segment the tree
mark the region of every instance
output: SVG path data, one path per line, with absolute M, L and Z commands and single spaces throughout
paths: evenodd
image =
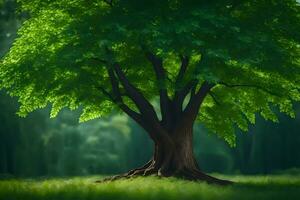
M 195 161 L 192 142 L 194 121 L 198 120 L 233 146 L 235 141 L 235 128 L 247 131 L 249 123 L 255 123 L 255 114 L 259 113 L 266 119 L 278 121 L 273 111 L 275 107 L 294 118 L 293 101 L 299 101 L 300 73 L 300 5 L 294 0 L 253 0 L 249 1 L 223 0 L 184 0 L 163 1 L 159 0 L 97 0 L 93 1 L 81 0 L 54 0 L 50 1 L 34 0 L 19 0 L 21 11 L 28 13 L 29 19 L 24 22 L 12 47 L 2 62 L 0 71 L 1 87 L 6 89 L 11 96 L 17 96 L 21 105 L 19 115 L 23 116 L 36 109 L 45 107 L 48 103 L 52 104 L 51 117 L 55 117 L 64 106 L 73 109 L 84 107 L 79 121 L 97 118 L 119 108 L 144 128 L 156 146 L 153 158 L 144 166 L 117 177 L 157 174 L 163 176 L 177 176 L 192 180 L 202 180 L 224 184 L 231 183 L 203 174 Z M 154 108 L 151 101 L 159 96 L 160 110 Z

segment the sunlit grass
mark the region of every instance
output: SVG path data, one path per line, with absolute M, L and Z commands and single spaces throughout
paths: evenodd
M 4 180 L 0 181 L 0 200 L 6 200 L 69 200 L 110 199 L 114 200 L 123 199 L 178 199 L 189 200 L 203 199 L 207 200 L 214 199 L 232 200 L 236 199 L 240 200 L 247 199 L 251 200 L 270 199 L 275 200 L 280 199 L 289 200 L 291 199 L 300 200 L 300 176 L 228 176 L 223 178 L 230 179 L 238 183 L 231 186 L 221 187 L 223 186 L 210 185 L 203 183 L 191 182 L 170 178 L 171 179 L 153 177 L 143 178 L 138 178 L 98 184 L 94 182 L 100 177 L 86 177 L 66 178 L 30 180 Z

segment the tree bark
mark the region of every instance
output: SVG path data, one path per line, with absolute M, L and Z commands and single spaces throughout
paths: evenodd
M 143 176 L 156 175 L 162 177 L 171 177 L 171 176 L 185 179 L 195 181 L 204 181 L 208 183 L 211 183 L 223 185 L 227 185 L 232 183 L 231 181 L 223 180 L 215 178 L 206 174 L 201 171 L 194 156 L 193 147 L 193 129 L 189 122 L 189 125 L 184 125 L 177 128 L 174 132 L 162 133 L 157 135 L 165 135 L 165 137 L 161 137 L 155 144 L 153 158 L 147 163 L 143 166 L 139 168 L 132 170 L 125 174 L 119 175 L 105 179 L 102 181 L 112 180 L 116 180 L 122 178 L 128 178 L 138 176 Z
M 202 103 L 209 92 L 216 85 L 205 81 L 201 85 L 197 92 L 197 87 L 199 80 L 195 78 L 191 78 L 182 88 L 178 86 L 182 81 L 189 63 L 189 58 L 185 56 L 181 57 L 181 66 L 176 81 L 177 89 L 173 98 L 169 98 L 167 88 L 165 85 L 167 78 L 166 72 L 163 66 L 163 60 L 150 52 L 145 52 L 146 57 L 152 64 L 158 83 L 163 82 L 163 86 L 158 88 L 160 99 L 161 113 L 162 119 L 160 120 L 154 108 L 139 89 L 132 84 L 123 71 L 119 63 L 116 63 L 111 66 L 107 66 L 107 70 L 111 81 L 112 91 L 110 92 L 101 87 L 99 88 L 110 100 L 118 105 L 125 113 L 139 124 L 148 134 L 155 144 L 155 148 L 153 158 L 143 166 L 137 169 L 132 170 L 125 174 L 112 177 L 104 180 L 114 180 L 126 177 L 126 178 L 141 175 L 156 175 L 165 177 L 174 176 L 184 178 L 190 180 L 201 180 L 210 183 L 215 183 L 223 185 L 229 184 L 233 182 L 218 179 L 205 174 L 200 169 L 193 154 L 193 126 L 199 112 Z M 121 85 L 126 92 L 126 96 L 130 98 L 136 105 L 138 111 L 134 111 L 124 103 L 120 89 Z M 186 107 L 183 110 L 183 102 L 190 93 L 190 99 Z M 194 74 L 198 74 L 197 69 Z

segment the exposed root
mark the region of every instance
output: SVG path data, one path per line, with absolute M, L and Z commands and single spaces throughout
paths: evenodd
M 234 183 L 234 182 L 228 180 L 224 180 L 213 177 L 206 174 L 196 169 L 185 169 L 183 170 L 182 170 L 178 173 L 177 174 L 178 177 L 189 180 L 196 181 L 204 181 L 208 183 L 209 184 L 226 185 L 230 185 Z
M 139 169 L 131 170 L 130 172 L 123 174 L 109 177 L 105 178 L 102 180 L 96 181 L 96 183 L 100 183 L 109 181 L 113 181 L 121 179 L 127 179 L 139 176 L 148 176 L 157 174 L 153 170 L 149 168 L 150 169 Z
M 210 184 L 225 185 L 230 185 L 234 183 L 234 182 L 226 180 L 219 179 L 208 175 L 198 170 L 194 169 L 193 170 L 189 169 L 185 169 L 178 171 L 171 176 L 173 176 L 187 180 L 194 181 L 202 181 L 206 182 Z M 146 165 L 140 168 L 133 170 L 132 170 L 127 173 L 120 175 L 109 177 L 99 181 L 96 182 L 99 183 L 110 181 L 113 181 L 121 179 L 126 179 L 135 177 L 140 176 L 144 176 L 157 175 L 161 177 L 169 177 L 169 175 L 167 176 L 163 174 L 160 173 L 160 169 L 155 169 L 155 165 L 151 164 L 150 165 Z
M 148 163 L 141 167 L 136 169 L 131 170 L 128 172 L 127 173 L 113 176 L 102 179 L 103 180 L 96 181 L 96 183 L 100 183 L 109 181 L 113 181 L 121 179 L 126 179 L 141 175 L 143 176 L 147 176 L 155 174 L 154 171 L 155 171 L 154 168 L 153 163 L 155 162 L 152 160 L 151 159 Z

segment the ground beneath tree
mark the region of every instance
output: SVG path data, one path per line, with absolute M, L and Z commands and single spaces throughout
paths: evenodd
M 98 184 L 94 183 L 100 177 L 83 177 L 69 178 L 18 180 L 0 180 L 0 200 L 82 200 L 116 200 L 137 199 L 135 200 L 151 199 L 155 200 L 162 199 L 167 200 L 176 199 L 193 200 L 197 199 L 214 200 L 241 200 L 245 199 L 250 200 L 257 199 L 261 200 L 265 199 L 276 200 L 300 200 L 300 175 L 296 176 L 284 175 L 276 176 L 224 176 L 221 178 L 232 180 L 236 182 L 234 185 L 226 186 L 219 186 L 210 184 L 179 180 L 174 178 L 160 178 L 156 177 L 136 178 Z

